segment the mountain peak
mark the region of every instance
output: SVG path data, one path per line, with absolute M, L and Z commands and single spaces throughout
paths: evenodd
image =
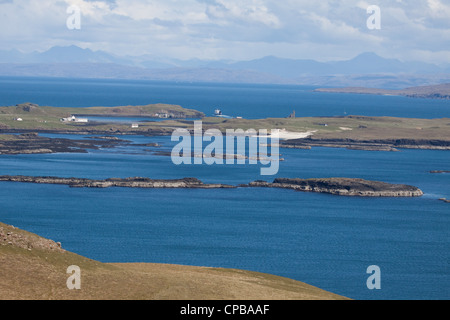
M 71 45 L 69 46 L 56 46 L 52 47 L 46 51 L 36 55 L 37 62 L 50 63 L 118 63 L 120 60 L 105 52 L 101 51 L 94 51 L 88 48 L 84 49 L 75 45 Z
M 94 52 L 90 49 L 84 49 L 79 47 L 75 45 L 72 45 L 68 46 L 53 46 L 46 51 L 42 53 L 53 52 L 70 52 L 74 53 L 87 52 Z
M 384 60 L 386 59 L 382 57 L 373 52 L 364 52 L 351 59 L 351 61 L 364 60 Z

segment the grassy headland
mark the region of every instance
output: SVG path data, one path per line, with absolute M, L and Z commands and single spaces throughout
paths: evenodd
M 83 257 L 63 249 L 60 244 L 0 222 L 0 300 L 7 300 L 118 300 L 341 300 L 346 298 L 294 280 L 277 276 L 241 270 L 144 263 L 125 264 L 115 263 L 103 263 Z M 81 290 L 69 290 L 66 284 L 68 277 L 67 268 L 73 264 L 81 268 Z
M 182 108 L 181 106 L 164 104 L 155 104 L 143 106 L 94 107 L 84 108 L 72 108 L 41 106 L 30 103 L 25 103 L 14 106 L 0 107 L 0 129 L 8 129 L 44 131 L 64 131 L 76 133 L 91 126 L 96 127 L 98 131 L 102 131 L 106 132 L 112 129 L 129 128 L 129 125 L 111 124 L 105 125 L 101 123 L 97 123 L 97 125 L 69 122 L 62 122 L 61 119 L 72 115 L 87 116 L 126 117 L 141 117 L 158 119 L 163 117 L 180 119 L 189 118 L 203 118 L 204 114 L 195 110 Z M 17 121 L 20 117 L 21 121 Z

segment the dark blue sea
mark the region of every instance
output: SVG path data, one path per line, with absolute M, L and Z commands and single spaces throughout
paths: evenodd
M 221 182 L 235 185 L 261 179 L 269 181 L 277 177 L 315 178 L 320 177 L 354 177 L 415 185 L 426 193 L 422 198 L 352 198 L 287 190 L 246 188 L 215 190 L 177 189 L 173 190 L 111 189 L 81 189 L 64 186 L 10 183 L 0 182 L 0 221 L 61 242 L 65 249 L 102 262 L 147 262 L 244 269 L 274 274 L 291 278 L 355 299 L 450 299 L 449 243 L 450 206 L 438 199 L 444 197 L 450 199 L 450 174 L 431 174 L 430 170 L 450 170 L 450 151 L 424 150 L 402 150 L 398 152 L 377 152 L 327 148 L 304 150 L 281 149 L 283 160 L 275 177 L 260 177 L 260 165 L 174 165 L 169 157 L 153 154 L 153 148 L 136 146 L 91 151 L 86 154 L 0 155 L 0 175 L 41 175 L 94 178 L 125 177 L 177 178 L 196 177 L 206 182 Z M 211 115 L 219 107 L 226 115 L 250 118 L 285 117 L 295 110 L 298 116 L 360 115 L 435 118 L 450 117 L 450 102 L 399 97 L 314 93 L 313 87 L 289 86 L 177 83 L 139 81 L 18 78 L 0 78 L 0 105 L 13 105 L 24 102 L 63 107 L 106 106 L 169 103 L 197 109 Z M 175 144 L 169 137 L 152 137 L 130 136 L 125 138 L 137 143 L 159 142 L 162 151 L 170 151 Z M 375 264 L 381 268 L 381 290 L 368 290 L 366 268 Z

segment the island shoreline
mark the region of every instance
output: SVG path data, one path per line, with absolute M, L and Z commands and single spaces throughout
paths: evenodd
M 289 148 L 308 149 L 312 147 L 334 147 L 358 150 L 385 151 L 398 151 L 398 149 L 419 149 L 450 150 L 450 119 L 418 119 L 387 117 L 353 116 L 319 117 L 300 117 L 253 119 L 225 119 L 214 117 L 206 118 L 203 113 L 192 109 L 186 109 L 179 106 L 161 104 L 142 106 L 101 107 L 81 108 L 44 107 L 31 103 L 27 103 L 8 107 L 0 107 L 0 134 L 57 134 L 80 135 L 124 136 L 131 135 L 154 137 L 161 136 L 171 136 L 176 129 L 187 130 L 191 135 L 195 130 L 193 121 L 188 119 L 201 118 L 203 133 L 212 128 L 225 133 L 229 130 L 265 129 L 280 134 L 280 147 Z M 161 116 L 170 118 L 155 122 L 130 123 L 88 122 L 82 122 L 73 114 L 82 114 L 109 117 L 134 117 Z M 0 153 L 8 153 L 8 139 L 0 135 L 0 150 L 2 146 L 4 151 Z M 29 136 L 30 144 L 38 142 L 33 136 Z M 15 147 L 13 153 L 20 153 L 20 148 Z M 47 151 L 55 149 L 48 145 L 44 149 Z M 54 140 L 55 144 L 60 144 L 58 140 Z M 66 118 L 70 113 L 73 117 Z M 33 148 L 25 147 L 27 151 Z
M 83 178 L 46 177 L 38 176 L 17 176 L 5 175 L 0 177 L 0 182 L 9 182 L 65 185 L 78 188 L 107 188 L 114 187 L 151 189 L 235 189 L 244 187 L 263 188 L 276 188 L 291 189 L 296 191 L 322 193 L 342 196 L 359 197 L 419 197 L 423 195 L 423 191 L 414 186 L 399 184 L 392 184 L 384 182 L 366 180 L 354 178 L 331 178 L 309 179 L 298 179 L 276 178 L 273 182 L 259 181 L 250 182 L 249 184 L 241 184 L 236 186 L 219 183 L 204 183 L 200 180 L 196 178 L 168 179 L 153 179 L 141 177 L 125 178 L 110 178 L 102 180 L 98 180 Z

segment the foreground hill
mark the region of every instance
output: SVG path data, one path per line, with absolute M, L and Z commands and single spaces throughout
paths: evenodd
M 14 227 L 0 223 L 0 299 L 5 300 L 81 300 L 85 299 L 130 300 L 142 299 L 149 300 L 340 300 L 345 298 L 294 280 L 271 275 L 239 270 L 157 264 L 112 264 L 95 261 L 64 250 L 60 244 Z M 81 268 L 81 290 L 68 290 L 66 283 L 68 278 L 67 269 L 71 264 Z

